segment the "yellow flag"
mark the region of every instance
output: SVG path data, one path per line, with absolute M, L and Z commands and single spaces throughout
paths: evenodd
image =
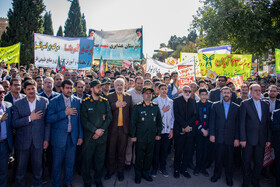
M 7 47 L 0 47 L 0 62 L 4 61 L 5 62 L 8 64 L 13 63 L 19 63 L 20 61 L 20 43 L 17 43 L 17 44 Z

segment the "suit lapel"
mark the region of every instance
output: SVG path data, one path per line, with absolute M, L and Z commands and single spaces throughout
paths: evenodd
M 253 98 L 250 99 L 250 100 L 252 108 L 258 120 L 260 121 L 259 118 L 257 110 L 255 106 L 255 104 L 253 100 Z
M 232 107 L 233 107 L 232 101 L 230 101 L 229 111 L 228 112 L 227 119 L 229 119 L 232 112 L 230 111 L 232 111 Z
M 223 114 L 221 115 L 223 116 L 226 121 L 227 119 L 225 115 L 225 111 L 223 103 L 223 100 L 221 100 L 220 103 L 221 110 Z

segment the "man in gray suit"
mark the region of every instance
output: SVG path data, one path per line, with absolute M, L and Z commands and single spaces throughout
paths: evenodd
M 24 83 L 23 87 L 26 97 L 19 100 L 15 102 L 14 106 L 13 121 L 12 125 L 15 130 L 16 128 L 15 143 L 15 148 L 17 153 L 16 157 L 17 161 L 16 180 L 16 186 L 25 186 L 25 178 L 26 170 L 30 154 L 33 174 L 33 186 L 42 186 L 42 161 L 43 149 L 47 149 L 50 133 L 50 126 L 45 121 L 45 116 L 48 104 L 48 100 L 40 96 L 36 96 L 36 82 L 33 80 L 29 80 Z

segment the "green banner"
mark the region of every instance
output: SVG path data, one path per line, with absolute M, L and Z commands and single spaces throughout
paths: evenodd
M 17 44 L 7 47 L 0 47 L 0 62 L 4 61 L 5 62 L 9 64 L 12 63 L 19 63 L 20 59 L 20 43 L 17 43 Z
M 209 69 L 210 70 L 217 73 L 217 75 L 224 75 L 230 78 L 242 75 L 245 80 L 249 77 L 251 73 L 251 69 L 252 55 L 227 54 L 203 54 L 199 53 L 198 56 L 201 73 L 202 77 L 205 77 L 208 73 Z
M 280 49 L 275 49 L 275 61 L 276 69 L 276 73 L 280 73 Z

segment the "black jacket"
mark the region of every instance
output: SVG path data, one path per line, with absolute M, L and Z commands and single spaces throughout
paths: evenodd
M 182 132 L 182 128 L 186 128 L 188 126 L 194 128 L 195 124 L 195 121 L 197 117 L 196 101 L 194 99 L 190 98 L 189 97 L 188 102 L 186 102 L 183 96 L 180 96 L 176 98 L 175 97 L 173 105 L 174 111 L 174 116 L 175 120 L 173 130 L 175 136 L 180 134 Z M 194 131 L 193 131 L 188 134 L 194 134 Z
M 223 100 L 213 103 L 210 115 L 209 130 L 209 135 L 211 136 L 215 136 L 215 143 L 223 143 L 229 145 L 234 144 L 234 140 L 239 140 L 239 130 L 238 125 L 239 119 L 238 121 L 239 113 L 239 107 L 240 106 L 235 103 L 231 102 L 230 105 L 227 117 L 226 119 L 225 115 L 225 111 L 224 107 Z
M 200 101 L 198 101 L 197 104 L 197 119 L 195 123 L 195 128 L 197 133 L 203 135 L 203 132 L 202 134 L 201 129 L 203 129 L 208 130 L 209 126 L 209 121 L 211 108 L 212 106 L 212 102 L 208 101 L 204 103 L 203 103 Z M 206 106 L 206 119 L 204 119 L 204 109 Z M 204 125 L 204 121 L 206 122 Z

